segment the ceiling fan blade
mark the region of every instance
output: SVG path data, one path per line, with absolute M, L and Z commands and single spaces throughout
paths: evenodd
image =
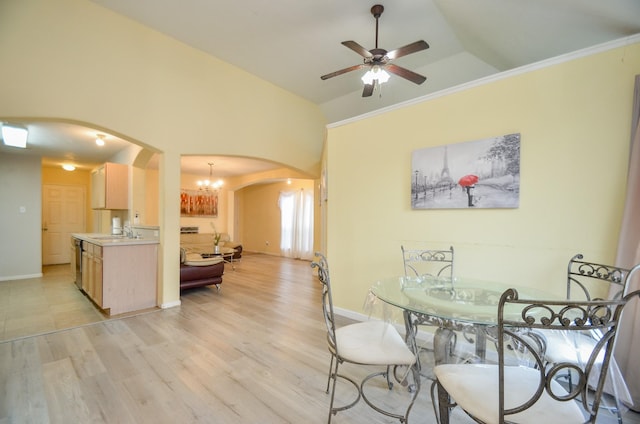
M 376 84 L 376 80 L 374 80 L 372 84 L 365 84 L 364 87 L 362 95 L 362 97 L 368 97 L 372 96 Z
M 349 72 L 359 69 L 360 69 L 366 65 L 364 64 L 359 64 L 353 66 L 336 71 L 325 75 L 321 76 L 321 79 L 324 80 Z
M 398 58 L 404 56 L 420 51 L 428 49 L 429 47 L 428 43 L 422 40 L 420 40 L 410 44 L 391 51 L 386 54 L 390 61 Z
M 356 42 L 354 41 L 342 41 L 344 42 L 340 43 L 349 48 L 365 58 L 370 58 L 374 56 L 366 49 Z
M 423 83 L 427 78 L 421 75 L 402 67 L 392 64 L 388 64 L 384 66 L 386 70 L 392 73 L 408 80 L 418 85 Z

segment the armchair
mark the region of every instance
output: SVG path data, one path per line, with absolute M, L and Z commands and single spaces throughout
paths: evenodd
M 224 273 L 224 261 L 222 257 L 216 257 L 204 259 L 198 253 L 187 253 L 184 248 L 181 248 L 180 263 L 180 291 L 200 287 L 211 285 L 215 285 L 218 292 L 222 283 L 222 276 Z

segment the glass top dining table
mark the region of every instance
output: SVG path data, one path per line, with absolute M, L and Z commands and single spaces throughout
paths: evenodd
M 541 290 L 516 286 L 503 283 L 469 278 L 415 277 L 398 276 L 384 279 L 378 281 L 369 289 L 376 297 L 385 302 L 403 309 L 422 314 L 428 314 L 444 319 L 480 325 L 492 325 L 497 324 L 497 307 L 501 296 L 508 288 L 515 288 L 521 298 L 552 300 L 560 300 L 559 296 Z
M 434 341 L 435 363 L 448 362 L 452 352 L 448 351 L 449 341 L 457 330 L 474 339 L 476 356 L 484 361 L 486 350 L 486 328 L 497 324 L 498 303 L 502 294 L 509 288 L 516 288 L 521 298 L 548 300 L 560 300 L 559 296 L 535 288 L 517 287 L 505 283 L 469 278 L 417 277 L 397 276 L 379 280 L 372 285 L 370 291 L 375 297 L 388 304 L 398 307 L 403 311 L 407 333 L 407 343 L 417 351 L 416 340 L 419 325 L 429 325 L 438 327 Z M 505 308 L 505 318 L 509 318 L 510 311 Z M 513 309 L 513 314 L 521 313 L 519 309 Z
M 466 338 L 473 337 L 475 345 L 475 358 L 484 361 L 486 355 L 487 329 L 497 325 L 498 303 L 502 294 L 509 288 L 516 288 L 520 299 L 548 300 L 552 301 L 565 299 L 560 295 L 533 288 L 514 286 L 505 283 L 469 278 L 408 277 L 397 276 L 379 280 L 371 286 L 370 291 L 375 297 L 386 303 L 400 308 L 403 312 L 406 330 L 406 342 L 416 353 L 418 349 L 416 342 L 418 327 L 425 324 L 438 327 L 434 339 L 434 348 L 435 364 L 450 362 L 453 354 L 450 341 L 456 331 L 464 332 Z M 614 358 L 610 370 L 612 383 L 608 386 L 607 393 L 615 393 L 616 398 L 625 401 L 630 401 L 630 394 Z M 518 315 L 521 311 L 521 307 L 510 313 Z M 505 308 L 505 318 L 509 320 L 509 310 Z M 420 367 L 419 361 L 415 364 Z

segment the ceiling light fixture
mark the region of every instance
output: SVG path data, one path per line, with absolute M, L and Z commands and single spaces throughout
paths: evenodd
M 364 74 L 361 79 L 364 83 L 368 85 L 373 84 L 373 80 L 377 80 L 377 83 L 380 84 L 387 82 L 391 76 L 387 72 L 378 65 L 374 65 L 371 69 Z
M 105 140 L 104 142 L 105 136 L 104 134 L 97 134 L 97 138 L 95 140 L 96 145 L 100 146 L 104 146 L 105 144 Z
M 9 124 L 2 124 L 2 137 L 5 145 L 15 147 L 22 148 L 26 148 L 27 142 L 28 132 L 27 128 L 22 127 L 17 125 Z
M 77 168 L 74 165 L 70 164 L 63 164 L 62 167 L 65 171 L 73 171 Z
M 208 164 L 210 168 L 209 179 L 196 181 L 199 189 L 199 190 L 203 190 L 207 191 L 211 189 L 217 190 L 223 185 L 223 181 L 220 179 L 214 182 L 212 175 L 212 171 L 213 163 L 209 162 Z

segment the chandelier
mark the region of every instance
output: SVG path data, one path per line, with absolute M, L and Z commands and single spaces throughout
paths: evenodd
M 223 185 L 223 181 L 220 179 L 214 182 L 212 175 L 212 168 L 214 164 L 210 161 L 208 164 L 210 168 L 209 175 L 209 179 L 201 180 L 197 180 L 198 189 L 207 191 L 212 190 L 217 190 Z

